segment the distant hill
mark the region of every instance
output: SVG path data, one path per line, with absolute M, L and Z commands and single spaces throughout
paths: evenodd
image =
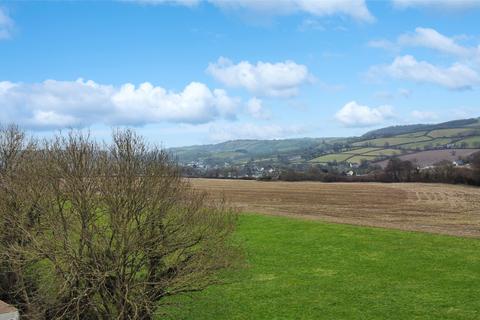
M 192 146 L 168 149 L 181 164 L 194 165 L 220 166 L 243 165 L 251 162 L 263 165 L 298 165 L 352 163 L 359 164 L 364 161 L 376 163 L 393 157 L 416 153 L 417 157 L 421 157 L 421 152 L 435 150 L 460 150 L 469 149 L 469 152 L 458 152 L 459 155 L 470 153 L 480 150 L 480 118 L 472 118 L 452 121 L 436 124 L 420 124 L 388 127 L 368 132 L 359 137 L 337 138 L 310 138 L 267 140 L 236 140 L 215 144 Z M 438 155 L 440 162 L 445 152 L 429 153 L 428 154 L 430 160 L 431 154 Z
M 371 131 L 368 132 L 363 135 L 362 134 L 362 138 L 369 139 L 380 137 L 385 137 L 403 134 L 416 132 L 421 131 L 429 131 L 437 129 L 443 129 L 464 127 L 466 126 L 478 124 L 479 120 L 478 118 L 472 118 L 468 119 L 457 120 L 436 124 L 419 124 L 396 126 L 392 126 Z
M 174 148 L 168 149 L 172 154 L 177 157 L 180 162 L 185 163 L 196 161 L 209 161 L 215 163 L 223 163 L 226 161 L 232 161 L 236 163 L 240 163 L 249 161 L 253 158 L 254 160 L 275 158 L 279 155 L 299 155 L 308 150 L 321 148 L 323 146 L 326 148 L 338 138 L 299 138 L 297 139 L 261 140 L 238 140 L 228 141 L 216 144 L 202 145 Z

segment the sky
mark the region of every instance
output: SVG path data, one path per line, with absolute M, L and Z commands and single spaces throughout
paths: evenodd
M 50 1 L 0 1 L 0 123 L 16 123 L 34 135 L 49 136 L 66 129 L 81 128 L 102 139 L 108 139 L 113 127 L 133 127 L 150 141 L 169 147 L 213 143 L 236 139 L 275 139 L 299 137 L 334 137 L 359 135 L 370 130 L 391 125 L 438 122 L 480 116 L 480 0 L 396 0 L 374 1 L 352 0 L 228 0 Z

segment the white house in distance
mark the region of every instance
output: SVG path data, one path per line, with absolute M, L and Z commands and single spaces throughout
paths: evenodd
M 18 320 L 20 319 L 18 310 L 12 306 L 0 300 L 0 320 Z

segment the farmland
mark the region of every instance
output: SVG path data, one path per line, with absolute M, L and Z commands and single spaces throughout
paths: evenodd
M 224 196 L 242 211 L 297 217 L 313 220 L 321 220 L 339 223 L 429 232 L 463 236 L 480 237 L 480 188 L 438 184 L 421 184 L 409 183 L 403 184 L 357 183 L 279 182 L 265 182 L 238 180 L 192 179 L 192 185 L 217 197 Z
M 278 140 L 235 140 L 213 145 L 184 147 L 169 150 L 183 163 L 197 162 L 199 164 L 213 166 L 241 166 L 246 164 L 250 161 L 260 166 L 297 164 L 314 165 L 360 164 L 364 161 L 374 163 L 400 155 L 435 150 L 480 150 L 480 119 L 465 119 L 430 125 L 416 125 L 389 127 L 368 132 L 359 137 L 331 138 L 309 138 Z M 443 153 L 438 153 L 435 163 L 444 160 Z
M 430 125 L 413 125 L 389 127 L 368 132 L 359 137 L 331 138 L 307 138 L 276 140 L 236 140 L 210 145 L 185 147 L 169 149 L 171 153 L 177 158 L 181 164 L 196 168 L 210 169 L 247 167 L 251 168 L 255 165 L 259 167 L 295 167 L 299 165 L 304 167 L 320 165 L 325 166 L 343 166 L 353 164 L 361 165 L 365 162 L 376 164 L 392 157 L 410 154 L 417 154 L 434 150 L 449 150 L 460 155 L 453 159 L 444 157 L 447 153 L 427 153 L 427 158 L 433 154 L 438 157 L 431 163 L 435 163 L 445 160 L 457 160 L 463 154 L 480 150 L 480 119 L 465 119 Z
M 470 154 L 468 151 L 480 147 L 479 128 L 478 123 L 468 127 L 439 129 L 427 131 L 421 131 L 402 134 L 394 136 L 363 140 L 352 143 L 353 148 L 337 153 L 331 153 L 320 156 L 310 161 L 312 163 L 328 163 L 333 161 L 340 162 L 360 163 L 363 160 L 374 162 L 387 157 L 411 153 L 418 153 L 424 150 L 428 153 L 432 149 L 438 150 L 459 149 L 461 154 L 463 150 Z M 447 153 L 429 153 L 437 156 L 435 163 L 441 160 L 448 160 L 443 156 Z M 459 159 L 456 156 L 453 160 Z M 367 151 L 369 148 L 374 150 Z
M 214 286 L 203 292 L 180 298 L 183 307 L 167 309 L 179 319 L 427 319 L 478 319 L 480 315 L 480 276 L 480 241 L 469 237 L 480 237 L 480 189 L 440 185 L 407 184 L 403 185 L 294 183 L 212 180 L 193 180 L 195 187 L 209 192 L 218 198 L 222 192 L 243 211 L 235 238 L 244 247 L 247 265 L 237 271 L 222 274 L 223 284 Z M 437 233 L 465 236 L 457 237 L 432 234 Z M 430 233 L 395 230 L 392 229 L 426 231 Z M 178 303 L 178 298 L 167 302 Z M 250 212 L 263 213 L 267 215 L 254 214 Z
M 438 162 L 438 159 L 442 159 L 448 161 L 454 161 L 460 158 L 466 158 L 472 154 L 476 152 L 480 151 L 480 149 L 444 149 L 442 150 L 430 150 L 402 155 L 398 157 L 402 160 L 406 161 L 411 161 L 415 165 L 422 167 L 431 166 Z M 375 163 L 382 167 L 386 166 L 389 160 L 386 160 Z

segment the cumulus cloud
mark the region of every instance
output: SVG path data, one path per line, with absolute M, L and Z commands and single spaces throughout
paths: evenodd
M 232 123 L 227 125 L 219 124 L 214 124 L 210 125 L 209 134 L 210 139 L 214 142 L 217 142 L 240 139 L 278 139 L 296 136 L 307 133 L 305 127 L 296 125 L 283 126 L 274 124 L 266 125 L 261 125 L 250 123 Z
M 390 65 L 376 66 L 372 67 L 368 73 L 369 77 L 374 78 L 385 76 L 397 79 L 408 80 L 420 83 L 429 83 L 439 85 L 454 90 L 470 89 L 474 86 L 479 84 L 480 78 L 477 72 L 468 66 L 460 63 L 455 63 L 448 67 L 439 67 L 431 64 L 425 61 L 418 61 L 410 55 L 396 57 Z
M 211 90 L 204 84 L 196 82 L 189 83 L 181 92 L 173 92 L 147 82 L 136 86 L 129 83 L 119 86 L 100 84 L 90 80 L 86 81 L 80 79 L 76 81 L 65 81 L 49 80 L 39 83 L 14 83 L 6 81 L 0 83 L 0 122 L 15 122 L 34 129 L 47 129 L 67 127 L 80 127 L 98 123 L 110 125 L 140 125 L 165 121 L 181 123 L 205 123 L 218 118 L 234 119 L 239 100 L 231 97 L 224 90 L 218 89 Z
M 431 121 L 436 120 L 438 119 L 438 115 L 434 112 L 428 111 L 426 111 L 415 110 L 411 112 L 411 116 L 416 120 L 423 121 Z
M 346 104 L 336 113 L 335 118 L 346 127 L 367 127 L 377 125 L 382 123 L 386 120 L 391 118 L 394 116 L 393 111 L 393 107 L 387 105 L 376 107 L 378 108 L 372 108 L 368 106 L 358 104 L 356 101 L 351 101 Z
M 12 31 L 14 26 L 14 22 L 13 21 L 6 12 L 6 11 L 1 8 L 0 9 L 0 40 L 5 39 L 7 39 L 11 37 Z
M 271 115 L 269 111 L 265 109 L 263 105 L 263 101 L 259 99 L 254 97 L 247 101 L 246 105 L 246 109 L 249 115 L 250 114 L 253 118 L 258 119 L 270 119 Z
M 399 9 L 414 8 L 430 8 L 438 10 L 438 9 L 451 10 L 463 10 L 476 8 L 480 7 L 480 2 L 477 0 L 392 0 L 394 7 Z
M 277 63 L 259 62 L 252 64 L 247 61 L 242 61 L 237 64 L 226 58 L 220 57 L 216 63 L 210 63 L 206 71 L 216 79 L 223 84 L 230 87 L 241 87 L 256 95 L 276 97 L 291 97 L 298 94 L 300 86 L 310 82 L 313 78 L 305 65 L 301 65 L 289 60 Z

